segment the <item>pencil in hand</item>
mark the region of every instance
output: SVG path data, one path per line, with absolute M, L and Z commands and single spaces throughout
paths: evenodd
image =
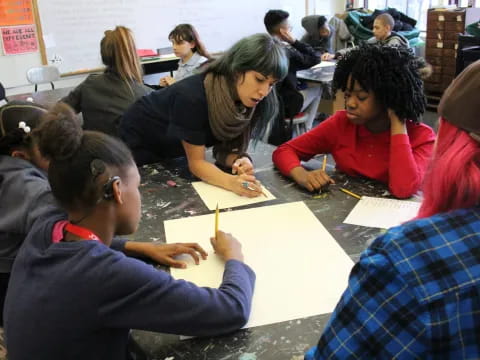
M 217 237 L 219 226 L 219 207 L 217 202 L 217 204 L 215 214 L 215 231 L 214 236 L 216 240 L 217 238 Z
M 256 189 L 252 187 L 251 186 L 249 182 L 248 181 L 244 181 L 243 183 L 242 181 L 242 186 L 246 189 L 253 191 L 256 191 Z M 262 189 L 261 191 L 262 195 L 266 197 L 267 199 L 268 197 L 264 191 Z
M 327 159 L 327 155 L 325 154 L 323 158 L 322 171 L 325 171 L 326 169 Z

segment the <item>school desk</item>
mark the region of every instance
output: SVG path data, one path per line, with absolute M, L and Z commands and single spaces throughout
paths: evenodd
M 17 100 L 22 101 L 29 101 L 30 98 L 36 103 L 47 107 L 51 107 L 62 98 L 68 95 L 74 88 L 70 87 L 45 90 L 41 91 L 33 92 L 33 84 L 32 86 L 32 93 L 27 93 L 21 94 L 8 96 L 8 100 L 11 101 Z
M 296 74 L 298 79 L 301 79 L 314 82 L 326 84 L 330 84 L 332 82 L 335 69 L 334 62 L 331 66 L 323 67 L 319 67 L 317 64 L 308 69 L 296 71 L 298 72 Z
M 143 353 L 145 359 L 276 359 L 303 359 L 303 353 L 311 346 L 316 344 L 330 314 L 326 314 L 242 330 L 224 336 L 183 340 L 177 336 L 134 330 L 132 334 L 135 344 Z M 343 222 L 358 200 L 342 192 L 333 189 L 322 198 L 314 199 L 311 194 L 295 185 L 272 167 L 271 156 L 273 146 L 260 143 L 255 150 L 249 152 L 253 157 L 257 178 L 276 196 L 276 200 L 263 203 L 263 206 L 303 200 L 351 258 L 356 261 L 369 242 L 382 232 L 378 229 L 345 224 Z M 166 220 L 211 213 L 203 203 L 191 185 L 195 178 L 190 174 L 185 158 L 181 158 L 141 167 L 142 219 L 138 232 L 132 236 L 132 240 L 165 242 L 163 221 Z M 357 194 L 375 196 L 383 196 L 386 186 L 370 180 L 351 178 L 335 172 L 329 160 L 327 170 L 338 184 Z M 321 168 L 323 157 L 311 161 L 306 165 Z M 294 296 L 303 297 L 309 294 L 285 294 L 285 296 Z M 322 284 L 312 284 L 312 286 L 322 286 Z
M 178 68 L 179 57 L 169 57 L 167 58 L 162 58 L 146 60 L 142 60 L 141 63 L 145 75 L 160 73 L 166 72 L 170 72 L 170 75 L 173 76 L 173 71 Z

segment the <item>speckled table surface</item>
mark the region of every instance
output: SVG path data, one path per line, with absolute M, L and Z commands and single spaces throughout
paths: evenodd
M 132 334 L 134 339 L 149 359 L 169 360 L 188 359 L 238 359 L 242 360 L 265 359 L 303 359 L 304 352 L 316 343 L 330 315 L 328 314 L 237 331 L 231 334 L 219 337 L 180 340 L 178 336 L 167 335 L 135 330 Z M 272 145 L 258 144 L 256 148 L 250 152 L 254 159 L 257 178 L 276 196 L 276 200 L 251 206 L 261 206 L 303 200 L 350 257 L 356 261 L 369 242 L 379 235 L 380 229 L 344 224 L 344 220 L 358 200 L 339 191 L 337 187 L 342 186 L 358 194 L 373 196 L 389 196 L 385 186 L 373 181 L 348 177 L 335 171 L 334 166 L 329 164 L 326 171 L 333 177 L 337 184 L 321 197 L 314 199 L 311 194 L 301 189 L 275 170 L 271 161 Z M 133 237 L 134 240 L 142 241 L 165 242 L 163 221 L 166 220 L 210 213 L 190 184 L 194 179 L 188 170 L 185 159 L 175 159 L 165 163 L 145 166 L 141 169 L 142 181 L 141 186 L 143 215 L 139 230 Z M 306 164 L 311 167 L 321 166 L 321 162 L 315 159 Z M 178 185 L 174 187 L 167 185 L 167 180 L 172 180 Z M 285 294 L 285 296 L 308 296 L 308 294 Z M 320 283 L 311 286 L 322 286 Z

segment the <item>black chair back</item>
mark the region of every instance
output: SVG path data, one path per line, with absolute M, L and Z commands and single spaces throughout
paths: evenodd
M 480 59 L 480 37 L 470 35 L 460 34 L 458 36 L 458 43 L 456 63 L 456 76 L 463 71 L 463 69 L 472 63 Z

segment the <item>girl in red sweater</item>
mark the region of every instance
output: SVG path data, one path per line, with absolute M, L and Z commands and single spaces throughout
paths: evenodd
M 418 72 L 418 62 L 408 49 L 373 45 L 363 45 L 350 51 L 343 59 L 338 62 L 333 81 L 333 89 L 341 89 L 345 94 L 346 110 L 339 111 L 310 131 L 278 147 L 273 154 L 273 162 L 283 174 L 292 178 L 300 185 L 310 191 L 314 191 L 333 181 L 323 170 L 308 171 L 302 167 L 300 161 L 305 161 L 317 154 L 331 153 L 336 163 L 337 169 L 351 176 L 362 176 L 380 181 L 387 184 L 391 193 L 398 198 L 408 198 L 419 189 L 429 160 L 432 154 L 435 135 L 431 128 L 417 122 L 425 110 L 426 101 L 423 92 L 423 83 Z

